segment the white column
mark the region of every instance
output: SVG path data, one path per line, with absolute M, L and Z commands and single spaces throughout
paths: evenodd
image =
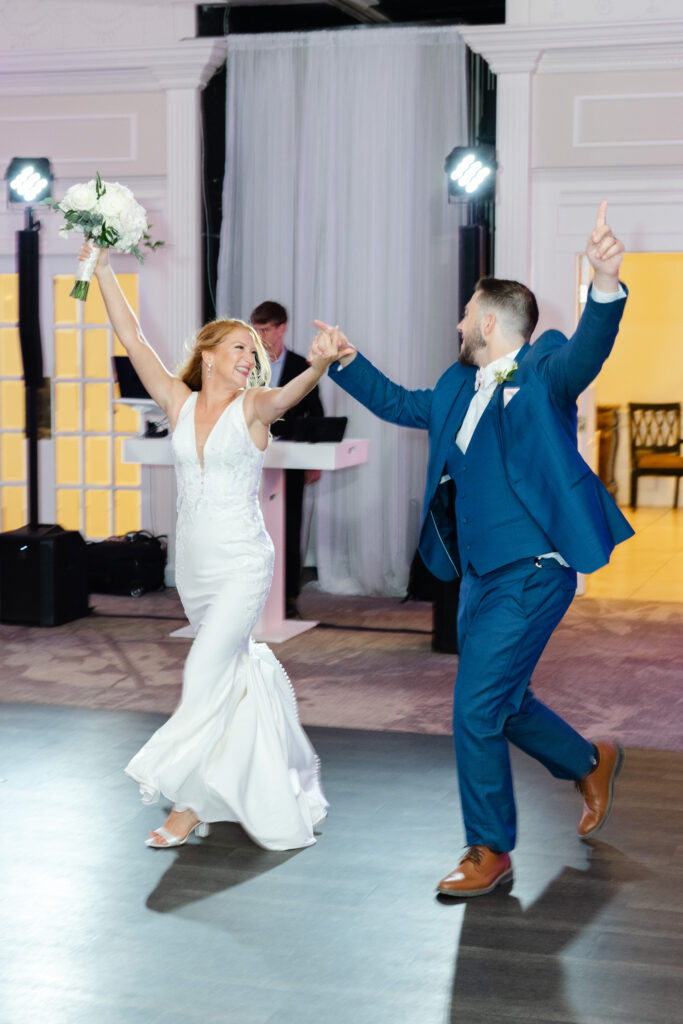
M 165 244 L 173 249 L 168 269 L 167 298 L 168 350 L 175 361 L 180 361 L 183 355 L 183 344 L 201 325 L 201 225 L 200 98 L 197 88 L 170 88 L 167 92 L 167 217 L 171 235 Z
M 202 40 L 187 40 L 182 46 L 182 60 L 175 53 L 170 60 L 158 61 L 153 71 L 166 93 L 167 129 L 167 221 L 170 233 L 166 243 L 169 249 L 167 295 L 168 352 L 172 361 L 180 361 L 184 356 L 183 345 L 201 325 L 201 272 L 202 266 L 201 243 L 201 160 L 200 91 L 225 58 L 226 48 L 224 40 Z
M 496 227 L 494 272 L 497 277 L 528 282 L 530 273 L 531 183 L 531 126 L 532 78 L 530 70 L 501 73 L 497 80 L 497 137 L 498 167 L 496 197 Z
M 494 259 L 494 276 L 529 283 L 530 266 L 532 95 L 533 77 L 543 50 L 543 41 L 532 33 L 516 31 L 507 26 L 476 27 L 459 29 L 460 33 L 470 49 L 484 57 L 497 77 L 497 134 L 496 229 Z

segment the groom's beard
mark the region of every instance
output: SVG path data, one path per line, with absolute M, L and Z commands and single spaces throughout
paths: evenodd
M 476 357 L 477 353 L 486 348 L 486 343 L 484 339 L 479 325 L 474 325 L 467 334 L 463 333 L 462 340 L 462 344 L 458 359 L 460 364 L 466 366 L 479 367 Z

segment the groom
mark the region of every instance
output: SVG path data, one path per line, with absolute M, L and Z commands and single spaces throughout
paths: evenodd
M 577 571 L 589 573 L 606 564 L 614 546 L 634 533 L 604 487 L 577 452 L 577 398 L 596 376 L 614 344 L 627 295 L 618 278 L 625 248 L 606 223 L 606 202 L 601 203 L 586 252 L 595 273 L 584 312 L 572 338 L 550 330 L 529 344 L 539 316 L 534 293 L 518 282 L 489 278 L 480 280 L 458 326 L 463 342 L 458 362 L 449 367 L 432 390 L 410 391 L 390 381 L 349 344 L 337 328 L 317 324 L 337 338 L 340 359 L 328 371 L 334 381 L 381 418 L 401 425 L 429 430 L 430 449 L 419 551 L 428 568 L 441 580 L 462 576 L 457 627 L 460 657 L 454 695 L 453 726 L 461 799 L 468 849 L 457 868 L 437 885 L 439 892 L 452 897 L 484 895 L 513 874 L 509 854 L 516 842 L 516 815 L 508 747 L 510 742 L 537 759 L 557 778 L 575 781 L 585 800 L 577 833 L 587 839 L 603 826 L 611 809 L 613 785 L 624 755 L 619 744 L 585 739 L 533 695 L 530 678 L 550 636 L 574 598 Z

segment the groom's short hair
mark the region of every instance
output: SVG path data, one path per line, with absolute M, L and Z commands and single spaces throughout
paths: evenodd
M 520 282 L 490 277 L 481 277 L 475 287 L 475 295 L 480 295 L 480 308 L 488 308 L 500 315 L 505 325 L 529 342 L 538 321 L 539 315 L 536 299 L 532 291 Z

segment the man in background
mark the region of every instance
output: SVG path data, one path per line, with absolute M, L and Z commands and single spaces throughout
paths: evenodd
M 285 580 L 286 614 L 288 618 L 299 617 L 296 601 L 300 591 L 301 561 L 301 533 L 304 486 L 319 481 L 321 470 L 287 470 L 285 474 Z M 271 386 L 276 387 L 284 385 L 308 367 L 307 359 L 285 347 L 285 336 L 288 324 L 288 315 L 285 307 L 274 301 L 263 301 L 252 311 L 250 319 L 261 338 L 271 363 Z M 289 439 L 293 437 L 294 423 L 297 419 L 312 417 L 322 417 L 324 413 L 317 386 L 299 404 L 288 411 L 281 420 L 274 422 L 271 427 L 272 436 Z

